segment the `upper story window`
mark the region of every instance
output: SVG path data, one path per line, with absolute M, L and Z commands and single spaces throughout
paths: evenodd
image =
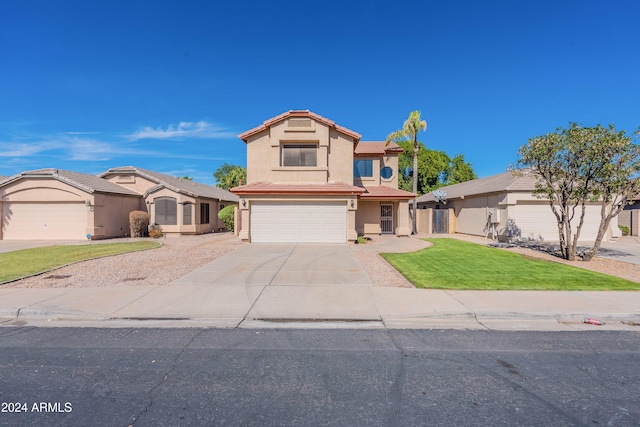
M 282 166 L 294 166 L 313 167 L 317 166 L 317 159 L 318 145 L 314 144 L 282 144 Z
M 373 177 L 373 160 L 354 160 L 354 177 Z
M 393 172 L 392 168 L 388 166 L 384 166 L 381 170 L 381 177 L 384 179 L 389 179 L 393 176 Z

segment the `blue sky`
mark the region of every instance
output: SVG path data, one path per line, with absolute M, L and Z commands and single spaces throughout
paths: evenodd
M 617 129 L 636 130 L 640 124 L 640 1 L 553 0 L 521 1 L 300 1 L 60 1 L 6 0 L 0 3 L 0 176 L 48 166 L 94 174 L 112 167 L 132 165 L 178 176 L 188 175 L 203 183 L 215 184 L 212 172 L 224 162 L 245 165 L 246 148 L 236 135 L 290 109 L 309 109 L 363 135 L 363 140 L 381 140 L 400 127 L 411 111 L 419 108 L 429 127 L 419 138 L 430 148 L 463 154 L 481 177 L 499 173 L 517 159 L 517 149 L 529 139 L 576 121 L 586 126 L 613 123 Z

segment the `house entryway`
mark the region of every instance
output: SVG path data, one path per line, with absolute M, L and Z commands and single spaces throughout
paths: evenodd
M 384 234 L 393 234 L 393 205 L 389 204 L 383 204 L 379 206 L 381 210 L 380 213 L 380 220 L 381 232 Z

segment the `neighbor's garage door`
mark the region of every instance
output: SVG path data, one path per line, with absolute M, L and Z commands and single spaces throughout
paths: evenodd
M 515 223 L 520 228 L 522 237 L 538 239 L 542 239 L 548 241 L 558 241 L 558 234 L 557 221 L 551 210 L 550 206 L 546 203 L 542 204 L 526 203 L 517 205 Z M 592 205 L 587 207 L 584 222 L 580 235 L 580 241 L 594 241 L 596 237 L 600 221 L 600 207 Z M 572 232 L 576 231 L 575 229 L 578 225 L 581 212 L 581 208 L 577 208 L 575 217 L 572 223 Z
M 253 202 L 251 206 L 250 226 L 251 232 L 251 241 L 256 243 L 265 242 L 337 243 L 346 243 L 346 203 L 257 203 Z
M 65 240 L 86 239 L 87 213 L 87 208 L 84 203 L 3 203 L 3 239 L 8 240 Z

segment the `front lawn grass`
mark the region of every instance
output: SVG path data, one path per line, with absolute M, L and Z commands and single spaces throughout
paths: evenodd
M 419 288 L 462 290 L 563 290 L 567 291 L 608 290 L 640 290 L 640 284 L 619 278 L 559 263 L 528 257 L 515 253 L 448 238 L 427 239 L 433 246 L 411 253 L 385 253 L 381 255 L 413 284 Z
M 0 254 L 0 283 L 39 273 L 74 262 L 99 257 L 155 248 L 160 246 L 159 242 L 147 241 L 139 241 L 141 242 L 108 243 L 61 246 L 50 246 L 9 252 Z

